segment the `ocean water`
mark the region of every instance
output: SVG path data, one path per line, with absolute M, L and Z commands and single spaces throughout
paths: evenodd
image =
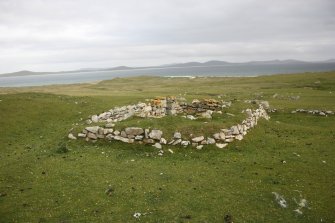
M 323 71 L 330 71 L 335 70 L 335 63 L 309 63 L 307 64 L 267 64 L 257 65 L 248 64 L 238 65 L 234 64 L 232 65 L 212 66 L 190 67 L 179 67 L 157 68 L 148 68 L 128 70 L 100 71 L 68 73 L 63 73 L 40 75 L 33 75 L 9 77 L 0 77 L 0 87 L 40 86 L 43 85 L 64 84 L 81 83 L 112 79 L 116 77 L 144 76 L 253 76 L 277 74 L 310 72 Z

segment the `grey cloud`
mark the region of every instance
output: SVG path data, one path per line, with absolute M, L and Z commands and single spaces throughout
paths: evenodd
M 208 1 L 188 0 L 148 0 L 142 1 L 130 0 L 116 1 L 102 0 L 98 1 L 80 0 L 76 1 L 2 0 L 0 4 L 0 60 L 4 63 L 0 68 L 0 72 L 16 71 L 21 69 L 44 70 L 56 70 L 75 69 L 83 67 L 130 65 L 136 66 L 182 62 L 193 60 L 205 61 L 211 59 L 238 61 L 295 58 L 305 60 L 320 60 L 334 57 L 335 40 L 335 3 L 331 0 L 284 0 L 278 1 L 256 0 L 240 0 L 232 1 L 212 0 Z

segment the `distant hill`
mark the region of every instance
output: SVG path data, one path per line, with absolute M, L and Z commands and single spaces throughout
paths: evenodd
M 238 65 L 274 65 L 283 64 L 281 65 L 290 64 L 295 64 L 330 63 L 335 63 L 335 59 L 331 59 L 323 61 L 309 62 L 289 59 L 287 60 L 277 60 L 257 61 L 241 62 L 237 63 L 229 62 L 225 61 L 213 60 L 205 62 L 193 62 L 179 63 L 163 65 L 159 66 L 137 67 L 120 66 L 108 68 L 84 68 L 77 70 L 68 71 L 52 72 L 36 72 L 25 70 L 17 72 L 0 74 L 0 77 L 22 76 L 31 75 L 42 75 L 46 74 L 67 73 L 87 72 L 102 71 L 107 71 L 128 70 L 145 69 L 152 68 L 156 68 L 187 67 L 192 67 L 215 66 L 222 66 L 231 65 L 229 66 Z

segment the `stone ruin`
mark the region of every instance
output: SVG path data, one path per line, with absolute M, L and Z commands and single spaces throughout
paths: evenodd
M 334 115 L 334 111 L 329 110 L 325 110 L 309 109 L 311 110 L 305 109 L 297 109 L 291 112 L 292 114 L 299 113 L 305 113 L 315 115 L 326 116 L 330 115 Z
M 97 126 L 88 126 L 77 135 L 79 138 L 83 138 L 87 141 L 94 141 L 102 139 L 109 141 L 117 140 L 126 143 L 148 144 L 160 149 L 165 145 L 180 145 L 186 147 L 190 145 L 200 149 L 205 145 L 214 144 L 219 148 L 223 148 L 235 140 L 242 140 L 249 130 L 255 127 L 260 118 L 264 118 L 267 120 L 270 118 L 261 104 L 258 109 L 253 110 L 247 109 L 244 111 L 247 116 L 242 122 L 227 129 L 221 129 L 210 137 L 206 137 L 202 135 L 195 137 L 182 136 L 181 132 L 176 132 L 170 137 L 164 135 L 163 131 L 158 129 L 144 129 L 140 127 L 128 127 L 120 131 L 114 129 L 116 123 L 129 118 L 133 116 L 161 118 L 167 115 L 176 115 L 182 113 L 198 116 L 205 118 L 211 118 L 212 112 L 222 113 L 222 109 L 231 106 L 231 102 L 218 101 L 213 99 L 198 100 L 196 99 L 189 104 L 185 100 L 181 100 L 173 97 L 151 99 L 149 103 L 139 103 L 135 105 L 130 105 L 121 107 L 117 107 L 101 114 L 92 116 L 87 120 L 87 124 L 98 123 L 103 123 L 105 127 Z M 71 139 L 76 139 L 72 132 L 67 136 Z M 163 150 L 160 151 L 162 156 Z
M 207 114 L 212 114 L 213 111 L 217 111 L 223 108 L 227 108 L 231 106 L 231 102 L 219 101 L 213 99 L 197 100 L 193 100 L 191 104 L 188 104 L 184 98 L 178 98 L 172 96 L 168 97 L 158 97 L 154 99 L 149 100 L 149 103 L 144 103 L 140 102 L 137 104 L 119 107 L 116 107 L 100 114 L 91 116 L 85 123 L 89 124 L 101 122 L 113 123 L 122 121 L 134 116 L 145 118 L 161 118 L 167 115 L 176 115 L 182 113 L 197 115 L 198 116 L 212 118 Z

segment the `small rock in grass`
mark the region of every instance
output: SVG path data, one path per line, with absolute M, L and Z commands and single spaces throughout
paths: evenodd
M 203 147 L 203 145 L 200 145 L 196 146 L 196 149 L 201 150 Z
M 168 149 L 168 151 L 172 154 L 175 152 L 171 149 Z
M 172 144 L 172 145 L 176 145 L 182 142 L 182 139 L 179 139 L 175 140 Z
M 149 133 L 149 137 L 152 139 L 160 140 L 163 133 L 161 130 L 153 130 Z
M 196 137 L 191 140 L 194 142 L 198 142 L 196 143 L 203 141 L 204 140 L 204 136 L 198 136 L 200 137 Z
M 165 138 L 161 138 L 160 141 L 161 144 L 167 144 L 167 140 Z
M 208 137 L 207 140 L 207 144 L 215 144 L 216 142 L 214 138 L 212 138 Z
M 78 133 L 78 137 L 83 138 L 87 137 L 86 136 L 86 134 L 82 133 Z
M 162 149 L 162 145 L 160 143 L 156 143 L 152 146 L 158 149 Z
M 68 136 L 69 139 L 76 140 L 77 138 L 71 133 L 69 133 Z
M 190 145 L 190 141 L 182 141 L 180 142 L 182 146 L 186 147 L 186 146 Z
M 181 133 L 179 132 L 175 132 L 173 137 L 176 139 L 181 139 Z
M 226 147 L 228 144 L 229 143 L 216 143 L 216 146 L 221 149 Z

